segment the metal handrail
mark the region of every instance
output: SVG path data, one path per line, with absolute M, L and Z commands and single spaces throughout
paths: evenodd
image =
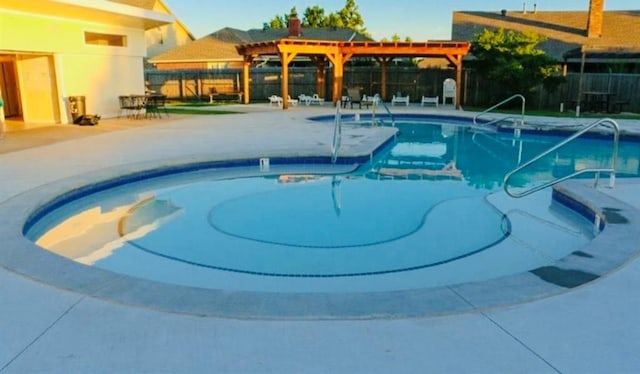
M 375 118 L 376 108 L 379 102 L 383 106 L 386 111 L 391 119 L 392 123 L 392 127 L 395 127 L 395 119 L 393 114 L 388 107 L 380 97 L 379 94 L 375 94 L 374 97 L 372 109 L 372 117 L 371 115 L 372 122 L 372 126 L 376 126 Z M 381 121 L 384 123 L 382 120 Z
M 339 101 L 336 105 L 336 110 L 334 118 L 334 127 L 333 138 L 331 146 L 331 162 L 335 164 L 337 160 L 337 156 L 338 150 L 341 144 L 342 132 L 342 128 L 341 107 Z
M 510 196 L 516 198 L 523 197 L 579 175 L 591 172 L 595 172 L 595 185 L 597 188 L 600 172 L 610 172 L 609 188 L 613 188 L 615 184 L 616 161 L 618 152 L 619 134 L 619 125 L 613 119 L 607 118 L 603 118 L 585 127 L 568 138 L 547 150 L 508 173 L 504 176 L 503 187 L 505 192 Z M 524 169 L 537 161 L 574 140 L 596 126 L 608 124 L 613 128 L 614 135 L 612 155 L 610 168 L 588 168 L 582 169 L 568 175 L 518 193 L 513 192 L 509 190 L 509 181 L 513 175 Z
M 473 126 L 478 126 L 477 119 L 481 116 L 488 113 L 493 110 L 509 102 L 518 98 L 522 100 L 522 103 L 520 119 L 520 125 L 524 125 L 524 118 L 525 112 L 526 100 L 524 96 L 520 94 L 516 94 L 510 97 L 474 116 L 473 121 Z M 509 118 L 518 118 L 513 116 L 506 117 L 487 122 L 482 125 L 491 125 Z

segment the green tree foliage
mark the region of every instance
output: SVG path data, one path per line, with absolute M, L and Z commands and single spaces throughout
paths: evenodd
M 342 21 L 343 25 L 348 28 L 359 32 L 363 34 L 367 33 L 362 16 L 359 11 L 355 0 L 346 0 L 345 6 L 338 12 L 339 17 Z
M 286 21 L 284 16 L 279 15 L 275 15 L 273 19 L 268 22 L 267 25 L 271 28 L 277 29 L 286 28 L 287 25 L 287 21 Z
M 497 86 L 495 92 L 502 96 L 520 93 L 527 96 L 542 84 L 547 90 L 554 91 L 565 78 L 559 75 L 560 66 L 542 50 L 537 45 L 546 39 L 542 36 L 533 32 L 525 32 L 521 33 L 502 29 L 492 30 L 486 29 L 477 35 L 471 46 L 471 52 L 476 59 L 474 65 L 481 74 Z
M 401 42 L 402 40 L 402 39 L 396 32 L 395 34 L 391 36 L 391 38 L 384 37 L 380 40 L 383 42 Z M 408 36 L 404 38 L 404 42 L 411 42 L 413 41 L 411 37 Z
M 297 14 L 297 11 L 295 6 L 291 8 L 290 12 L 282 15 L 275 15 L 270 21 L 266 23 L 269 27 L 269 28 L 278 29 L 287 28 L 288 24 L 288 21 L 291 14 Z
M 325 27 L 348 28 L 358 32 L 364 35 L 369 36 L 366 30 L 362 16 L 359 11 L 355 0 L 346 0 L 345 6 L 337 12 L 332 12 L 326 15 L 324 9 L 317 5 L 306 8 L 303 14 L 302 23 L 302 27 Z M 287 28 L 289 15 L 296 10 L 294 6 L 289 14 L 281 15 L 277 15 L 266 24 L 271 28 Z
M 315 27 L 317 28 L 326 26 L 326 18 L 324 9 L 316 5 L 312 6 L 314 7 L 309 7 L 305 9 L 303 17 L 302 26 L 305 27 Z

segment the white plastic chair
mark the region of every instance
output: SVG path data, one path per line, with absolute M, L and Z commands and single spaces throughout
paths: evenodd
M 404 104 L 409 107 L 410 97 L 409 95 L 405 97 L 399 94 L 397 95 L 393 95 L 391 103 L 393 107 L 396 103 L 400 104 Z
M 448 78 L 444 80 L 443 85 L 443 96 L 442 105 L 446 104 L 447 98 L 451 98 L 452 102 L 452 103 L 455 107 L 456 103 L 456 82 L 453 78 Z
M 422 96 L 421 101 L 421 106 L 432 104 L 438 107 L 439 101 L 439 96 L 431 97 L 426 96 Z

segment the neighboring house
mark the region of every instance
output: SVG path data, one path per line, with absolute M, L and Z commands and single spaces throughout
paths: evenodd
M 191 42 L 195 40 L 195 38 L 183 23 L 176 18 L 174 22 L 151 29 L 146 31 L 147 58 L 151 58 L 179 47 Z M 173 15 L 173 13 L 162 0 L 111 0 L 111 1 L 132 6 L 166 14 Z
M 146 55 L 145 31 L 172 24 L 174 20 L 173 16 L 159 12 L 105 0 L 86 1 L 68 0 L 1 0 L 0 5 L 0 85 L 5 103 L 5 113 L 9 120 L 24 121 L 27 125 L 70 123 L 69 96 L 85 96 L 86 112 L 107 117 L 116 116 L 119 111 L 118 95 L 145 93 L 143 59 Z
M 603 11 L 604 0 L 591 0 L 589 11 L 541 11 L 535 8 L 531 10 L 484 12 L 458 11 L 453 13 L 452 39 L 472 41 L 478 33 L 485 29 L 502 29 L 520 32 L 533 31 L 548 39 L 539 46 L 548 54 L 559 62 L 563 63 L 568 71 L 580 71 L 584 51 L 585 71 L 607 71 L 611 69 L 617 72 L 640 72 L 640 10 L 618 11 Z
M 242 68 L 243 58 L 236 49 L 236 45 L 263 42 L 290 38 L 288 28 L 276 29 L 254 29 L 246 31 L 226 27 L 193 42 L 152 58 L 148 61 L 160 70 L 191 69 L 209 69 Z M 301 36 L 294 36 L 302 39 L 336 41 L 369 41 L 373 40 L 347 28 L 302 28 Z M 262 60 L 253 61 L 257 64 L 263 64 L 269 61 L 262 58 Z M 277 60 L 277 56 L 272 56 L 270 60 Z

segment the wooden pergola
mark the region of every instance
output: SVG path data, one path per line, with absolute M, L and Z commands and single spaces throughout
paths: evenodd
M 435 57 L 447 59 L 456 68 L 456 106 L 460 105 L 462 69 L 462 58 L 469 53 L 470 42 L 440 41 L 413 42 L 333 41 L 309 40 L 294 38 L 286 38 L 278 40 L 238 45 L 236 49 L 243 57 L 243 93 L 244 103 L 248 104 L 250 100 L 249 83 L 249 71 L 253 60 L 257 57 L 263 55 L 278 55 L 282 65 L 281 93 L 283 98 L 283 110 L 288 108 L 289 65 L 296 56 L 308 56 L 316 66 L 316 78 L 317 92 L 320 96 L 325 97 L 324 81 L 325 71 L 328 61 L 333 65 L 333 91 L 332 102 L 337 103 L 342 96 L 344 64 L 354 57 L 368 57 L 375 58 L 381 66 L 381 96 L 386 99 L 386 88 L 387 84 L 386 67 L 394 58 L 405 57 Z

